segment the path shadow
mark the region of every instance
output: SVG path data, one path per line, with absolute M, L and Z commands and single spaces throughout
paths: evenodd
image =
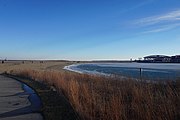
M 28 114 L 35 112 L 37 112 L 32 110 L 31 111 L 31 106 L 27 106 L 27 107 L 22 108 L 10 111 L 11 112 L 7 112 L 0 114 L 0 118 L 4 118 L 18 116 Z

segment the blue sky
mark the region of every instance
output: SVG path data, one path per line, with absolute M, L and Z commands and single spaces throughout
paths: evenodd
M 80 60 L 122 59 L 131 59 L 129 58 L 137 59 L 146 55 L 155 54 L 173 55 L 180 54 L 180 0 L 0 0 L 0 59 L 6 58 L 11 59 L 57 59 Z

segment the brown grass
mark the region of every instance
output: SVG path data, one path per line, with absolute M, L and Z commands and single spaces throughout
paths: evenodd
M 76 63 L 74 62 L 57 61 L 44 61 L 42 62 L 44 63 L 40 63 L 43 61 L 6 61 L 5 62 L 3 65 L 0 60 L 0 73 L 9 72 L 9 71 L 18 69 L 22 70 L 27 69 L 40 70 L 51 71 L 49 70 L 63 71 L 64 66 L 70 65 Z
M 137 81 L 130 79 L 123 80 L 122 78 L 104 77 L 96 76 L 84 75 L 66 72 L 45 71 L 23 70 L 16 71 L 11 71 L 13 74 L 25 77 L 54 86 L 57 90 L 62 92 L 67 97 L 71 104 L 77 112 L 81 117 L 82 119 L 87 120 L 148 120 L 178 120 L 180 117 L 180 83 L 178 79 L 176 82 L 169 81 L 165 83 L 150 83 Z

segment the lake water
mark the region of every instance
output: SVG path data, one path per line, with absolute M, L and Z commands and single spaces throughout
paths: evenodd
M 76 72 L 81 73 L 93 74 L 110 75 L 117 75 L 129 77 L 135 78 L 139 79 L 139 78 L 143 79 L 156 80 L 170 80 L 175 80 L 178 78 L 180 78 L 180 64 L 168 63 L 89 63 L 85 64 L 79 64 L 67 66 L 66 65 L 65 69 Z M 141 67 L 141 71 L 140 73 L 140 69 Z

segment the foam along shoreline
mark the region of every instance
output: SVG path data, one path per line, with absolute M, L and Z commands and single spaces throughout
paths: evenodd
M 74 72 L 78 73 L 83 74 L 83 71 L 82 70 L 77 68 L 78 65 L 81 65 L 79 64 L 74 64 L 66 66 L 62 69 L 67 70 L 73 72 Z
M 63 67 L 65 68 L 63 69 L 70 71 L 82 74 L 98 75 L 107 76 L 117 75 L 122 77 L 123 78 L 132 77 L 137 79 L 141 79 L 142 76 L 144 78 L 142 79 L 158 80 L 163 79 L 167 79 L 167 81 L 170 77 L 174 79 L 178 78 L 179 75 L 180 77 L 180 64 L 173 64 L 165 63 L 167 64 L 161 63 L 160 64 L 154 63 L 83 63 L 81 64 L 75 64 Z M 95 66 L 95 68 L 89 69 L 89 65 Z M 140 68 L 143 68 L 141 69 L 142 75 L 140 78 Z M 115 69 L 115 71 L 110 71 L 112 70 L 110 69 Z M 161 74 L 159 75 L 161 76 L 157 76 L 157 73 Z M 105 68 L 105 70 L 103 73 L 103 68 Z M 80 65 L 84 66 L 81 69 L 81 66 Z M 148 76 L 150 78 L 145 78 Z M 78 67 L 79 65 L 80 67 Z M 114 73 L 115 72 L 115 75 Z
M 95 71 L 89 71 L 78 68 L 76 67 L 79 65 L 87 65 L 85 64 L 95 65 L 91 63 L 86 63 L 84 64 L 75 64 L 69 65 L 64 67 L 63 69 L 69 71 L 82 74 L 94 75 L 98 75 L 103 76 L 110 77 L 114 74 L 108 74 Z M 126 79 L 130 78 L 122 75 L 118 77 L 122 78 L 120 79 Z M 134 78 L 134 80 L 139 81 L 139 79 Z M 147 82 L 151 82 L 149 81 L 147 80 Z
M 98 74 L 102 74 L 102 73 L 95 71 L 90 71 L 92 72 L 78 68 L 77 66 L 82 65 L 95 65 L 101 67 L 114 67 L 127 68 L 131 69 L 129 68 L 136 68 L 134 69 L 141 68 L 147 70 L 155 70 L 153 71 L 158 70 L 178 70 L 179 72 L 180 68 L 180 64 L 170 63 L 84 63 L 80 64 L 74 64 L 67 66 L 64 67 L 65 70 L 69 70 L 70 71 L 79 73 L 84 74 L 82 73 Z
M 91 71 L 85 70 L 78 68 L 79 65 L 83 65 L 90 64 L 92 63 L 86 63 L 84 64 L 74 64 L 66 66 L 63 68 L 65 70 L 78 73 L 83 74 L 96 75 L 108 76 L 112 76 L 109 74 L 107 74 L 95 71 Z M 93 65 L 94 64 L 92 64 L 92 65 Z

